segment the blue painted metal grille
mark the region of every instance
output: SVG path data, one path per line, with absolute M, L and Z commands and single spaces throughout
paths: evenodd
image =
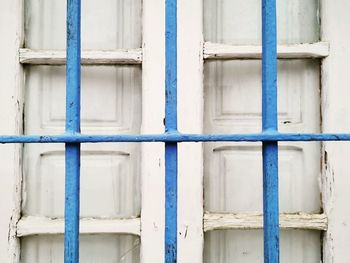
M 166 98 L 165 119 L 165 134 L 123 135 L 84 135 L 80 133 L 80 24 L 81 5 L 80 0 L 68 0 L 67 19 L 67 52 L 66 133 L 61 135 L 44 136 L 34 135 L 15 135 L 0 136 L 0 143 L 65 143 L 66 169 L 65 216 L 65 263 L 79 262 L 79 203 L 80 173 L 80 143 L 118 142 L 165 142 L 166 177 L 165 234 L 165 263 L 173 263 L 177 261 L 177 143 L 184 142 L 233 141 L 261 141 L 263 145 L 263 188 L 264 218 L 264 256 L 265 262 L 274 263 L 279 262 L 279 239 L 278 176 L 278 141 L 327 141 L 350 140 L 350 134 L 315 134 L 279 133 L 277 127 L 277 78 L 276 29 L 276 0 L 262 0 L 263 37 L 262 76 L 262 89 L 263 93 L 262 102 L 263 119 L 262 124 L 262 132 L 257 134 L 183 134 L 178 132 L 177 127 L 177 0 L 166 0 L 166 73 L 165 94 Z

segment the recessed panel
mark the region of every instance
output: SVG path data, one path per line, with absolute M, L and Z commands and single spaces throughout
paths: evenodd
M 255 60 L 237 60 L 233 61 L 207 62 L 205 65 L 205 119 L 207 132 L 259 132 L 261 129 L 261 110 L 262 106 L 261 83 L 261 61 Z M 278 109 L 279 125 L 281 129 L 287 129 L 291 126 L 300 126 L 307 122 L 309 127 L 308 132 L 313 132 L 319 129 L 319 84 L 319 63 L 316 61 L 300 60 L 279 60 L 278 65 Z
M 136 263 L 140 262 L 140 241 L 139 237 L 128 235 L 81 235 L 80 238 L 80 253 L 79 251 L 80 262 L 89 263 Z M 64 255 L 63 236 L 54 236 L 45 235 L 41 236 L 26 237 L 21 239 L 21 263 L 60 263 L 64 262 Z
M 263 198 L 262 163 L 261 148 L 257 146 L 246 146 L 226 146 L 214 148 L 210 156 L 210 161 L 205 162 L 205 210 L 212 212 L 232 212 L 236 213 L 247 212 L 262 212 Z M 307 168 L 307 164 L 305 154 L 302 147 L 286 146 L 279 146 L 279 184 L 280 208 L 281 212 L 317 212 L 320 208 L 318 177 L 315 176 L 312 169 Z
M 252 44 L 256 45 L 261 44 L 261 1 L 253 0 L 204 0 L 204 36 L 206 41 L 231 44 L 243 45 Z M 311 43 L 319 40 L 320 23 L 319 22 L 319 0 L 277 0 L 277 38 L 279 43 L 287 44 L 302 43 Z
M 101 0 L 97 1 L 93 0 L 82 1 L 81 22 L 81 40 L 83 49 L 106 49 L 129 48 L 141 48 L 142 0 Z M 66 45 L 66 1 L 50 0 L 24 0 L 25 8 L 25 46 L 34 49 L 65 49 Z
M 263 247 L 263 234 L 262 230 L 222 230 L 218 231 L 211 231 L 205 234 L 204 263 L 227 263 L 231 262 L 244 263 L 259 263 L 264 262 Z M 317 231 L 291 230 L 281 230 L 280 241 L 281 246 L 280 251 L 280 259 L 282 263 L 321 262 L 321 233 Z
M 81 95 L 81 119 L 83 132 L 92 132 L 95 130 L 102 132 L 138 132 L 141 118 L 141 70 L 139 67 L 123 66 L 105 66 L 93 67 L 82 67 Z M 65 124 L 66 105 L 65 101 L 66 87 L 65 67 L 59 66 L 35 66 L 27 69 L 26 74 L 26 113 L 27 117 L 26 126 L 26 131 L 34 133 L 43 132 L 46 130 L 58 130 L 63 131 Z
M 116 217 L 123 218 L 140 215 L 140 193 L 138 164 L 138 157 L 136 153 L 116 151 L 104 152 L 106 151 L 83 151 L 81 159 L 81 184 L 80 189 L 81 193 L 80 208 L 82 217 Z M 41 153 L 38 158 L 30 158 L 26 163 L 24 191 L 25 198 L 23 210 L 23 215 L 30 215 L 56 217 L 64 217 L 64 194 L 65 170 L 64 153 L 59 151 Z

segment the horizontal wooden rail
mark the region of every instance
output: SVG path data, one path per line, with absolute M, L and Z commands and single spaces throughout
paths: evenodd
M 262 214 L 248 213 L 235 214 L 223 213 L 205 213 L 204 218 L 204 231 L 231 229 L 263 229 L 263 218 Z M 280 214 L 280 227 L 283 229 L 293 229 L 316 230 L 327 230 L 328 223 L 327 218 L 325 214 L 315 214 L 297 213 L 295 214 Z
M 262 229 L 263 225 L 263 219 L 262 214 L 252 213 L 242 213 L 238 214 L 222 213 L 204 213 L 204 231 L 218 230 L 243 229 Z M 80 220 L 80 234 L 124 234 L 141 235 L 140 218 L 120 219 L 108 219 L 86 218 Z M 41 234 L 39 235 L 64 234 L 64 223 L 63 219 L 55 219 L 44 217 L 35 217 L 31 216 L 21 218 L 17 224 L 17 236 L 20 237 Z M 280 227 L 283 229 L 294 229 L 315 230 L 319 230 L 323 231 L 327 230 L 328 221 L 325 214 L 314 214 L 299 213 L 295 214 L 280 214 Z
M 121 49 L 119 50 L 98 50 L 82 51 L 82 59 L 81 61 L 83 65 L 102 65 L 125 64 L 142 64 L 142 49 Z M 233 59 L 261 59 L 261 46 L 247 45 L 230 45 L 205 42 L 204 45 L 204 59 L 214 59 L 218 60 Z M 278 45 L 278 58 L 285 58 L 295 59 L 300 58 L 323 58 L 328 56 L 329 52 L 329 43 L 325 42 L 316 42 L 318 43 L 307 44 L 285 45 Z M 66 54 L 64 50 L 44 50 L 20 49 L 19 53 L 20 63 L 25 64 L 50 65 L 64 65 L 66 60 Z
M 108 234 L 125 234 L 140 235 L 140 218 L 120 219 L 107 219 L 88 218 L 80 220 L 80 234 L 99 234 L 103 233 Z M 34 217 L 30 216 L 21 218 L 17 224 L 17 236 L 20 237 L 40 234 L 44 235 L 59 234 L 64 234 L 64 219 L 55 219 L 44 217 Z
M 82 51 L 81 58 L 81 63 L 84 65 L 102 65 L 125 64 L 142 64 L 142 49 L 121 49 L 119 50 L 98 50 Z M 65 50 L 40 50 L 24 49 L 20 49 L 19 52 L 20 63 L 25 64 L 50 65 L 64 65 L 66 62 L 66 54 Z
M 262 47 L 254 45 L 232 45 L 204 42 L 204 59 L 226 60 L 239 59 L 261 59 L 262 53 Z M 278 54 L 278 58 L 285 59 L 291 59 L 314 58 L 323 58 L 329 55 L 329 42 L 315 42 L 317 43 L 307 44 L 283 45 L 278 45 L 277 50 Z

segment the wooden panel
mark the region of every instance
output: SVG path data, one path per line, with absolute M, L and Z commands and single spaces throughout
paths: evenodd
M 81 183 L 81 217 L 99 218 L 127 218 L 139 216 L 141 211 L 140 168 L 140 144 L 127 143 L 123 144 L 107 143 L 103 144 L 82 144 Z M 82 68 L 82 133 L 123 133 L 140 133 L 141 119 L 141 70 L 139 66 L 107 66 L 99 67 L 90 66 Z M 62 218 L 64 209 L 64 145 L 38 144 L 24 145 L 23 209 L 22 214 L 26 216 L 41 216 Z M 26 81 L 25 134 L 45 134 L 60 133 L 64 131 L 65 109 L 65 66 L 31 66 L 26 69 Z M 43 236 L 23 238 L 22 262 L 47 262 L 51 260 L 60 262 L 62 242 L 60 237 Z M 124 241 L 117 236 L 107 236 L 103 235 L 94 237 L 87 240 L 82 239 L 82 258 L 100 256 L 105 263 L 124 257 L 117 251 L 122 250 L 128 251 L 133 246 L 131 241 Z M 139 257 L 125 258 L 126 262 L 138 262 Z M 97 251 L 106 251 L 102 258 Z M 52 250 L 52 255 L 48 254 L 46 250 Z M 140 253 L 137 247 L 134 253 Z M 35 252 L 29 253 L 33 248 Z M 125 232 L 129 226 L 125 226 Z
M 113 262 L 138 263 L 140 260 L 140 242 L 138 237 L 127 235 L 82 235 L 80 238 L 80 262 Z M 63 243 L 63 236 L 59 235 L 45 236 L 24 237 L 22 240 L 22 263 L 45 263 L 49 262 L 56 263 L 64 262 Z M 105 261 L 104 259 L 110 259 Z
M 205 133 L 236 133 L 261 132 L 261 99 L 260 76 L 260 65 L 258 61 L 227 61 L 223 62 L 210 62 L 205 65 Z M 208 206 L 211 202 L 209 211 L 213 209 L 219 213 L 221 208 L 230 213 L 233 208 L 237 212 L 261 210 L 261 164 L 259 144 L 218 143 L 205 143 L 205 201 Z M 319 72 L 318 63 L 314 61 L 292 60 L 294 61 L 280 61 L 278 78 L 279 90 L 279 130 L 286 132 L 320 132 L 319 91 Z M 320 158 L 320 143 L 280 143 L 281 149 L 281 166 L 280 184 L 282 188 L 280 193 L 281 199 L 281 208 L 283 212 L 314 211 L 319 211 L 320 207 L 318 179 L 320 172 L 319 162 Z M 215 194 L 224 195 L 217 187 L 211 187 L 221 185 L 228 189 L 236 189 L 236 191 L 228 192 L 226 198 L 231 198 L 238 207 L 224 208 L 219 202 L 225 202 L 224 196 L 218 196 L 218 201 L 212 201 L 209 196 L 214 198 Z M 309 190 L 304 193 L 310 202 L 303 202 L 300 195 L 304 186 Z M 254 193 L 248 197 L 240 196 L 250 192 Z M 245 187 L 239 184 L 245 182 Z M 223 180 L 220 185 L 219 178 Z M 237 196 L 237 190 L 241 195 Z M 241 203 L 243 199 L 247 203 Z M 293 164 L 298 163 L 299 167 Z
M 82 145 L 81 205 L 81 215 L 91 217 L 126 217 L 140 215 L 139 153 L 140 145 L 130 143 L 128 144 L 92 144 Z M 140 68 L 136 67 L 122 66 L 116 67 L 83 67 L 82 86 L 82 133 L 138 133 L 141 125 L 141 83 Z M 63 145 L 25 145 L 24 159 L 25 167 L 24 171 L 23 206 L 23 214 L 28 215 L 59 217 L 63 216 L 64 186 L 64 162 Z M 53 66 L 35 66 L 27 69 L 26 87 L 25 134 L 43 134 L 63 132 L 65 115 L 65 67 Z
M 82 49 L 105 49 L 128 48 L 141 48 L 141 12 L 142 0 L 136 0 L 125 1 L 121 0 L 102 0 L 97 3 L 93 0 L 86 0 L 82 6 L 81 24 L 82 32 Z M 65 19 L 66 15 L 66 1 L 46 0 L 47 1 L 29 0 L 25 2 L 25 30 L 26 39 L 25 46 L 29 48 L 38 49 L 64 49 L 66 44 L 66 23 Z
M 205 76 L 205 108 L 204 127 L 205 133 L 250 133 L 261 131 L 261 62 L 257 60 L 236 60 L 234 61 L 207 61 L 204 68 Z M 261 145 L 257 143 L 223 143 L 205 143 L 204 148 L 205 155 L 204 164 L 204 190 L 205 210 L 209 212 L 225 213 L 262 213 L 262 174 Z M 314 60 L 278 60 L 278 106 L 279 130 L 285 132 L 320 132 L 320 99 L 319 62 Z M 279 144 L 279 159 L 280 211 L 288 213 L 305 212 L 318 214 L 321 210 L 321 206 L 319 182 L 321 151 L 320 143 L 316 142 L 308 143 L 294 143 L 284 142 Z M 223 230 L 206 233 L 205 239 L 205 262 L 228 262 L 233 258 L 237 258 L 238 262 L 263 262 L 263 253 L 257 248 L 262 247 L 262 234 L 258 231 L 241 231 Z M 318 262 L 320 258 L 320 232 L 300 231 L 290 231 L 282 233 L 282 262 Z M 313 251 L 307 252 L 298 244 L 304 244 L 312 247 Z M 295 253 L 299 256 L 290 258 L 286 255 Z
M 230 44 L 252 44 L 257 45 L 261 44 L 261 1 L 251 0 L 239 1 L 241 0 L 204 0 L 204 33 L 205 41 Z M 319 40 L 319 19 L 318 15 L 319 5 L 319 0 L 277 0 L 277 22 L 278 20 L 277 32 L 278 42 L 282 44 L 312 43 Z
M 215 147 L 207 158 L 205 177 L 205 207 L 207 211 L 218 212 L 262 212 L 262 170 L 261 147 L 250 145 L 232 145 L 228 146 Z M 310 152 L 304 151 L 303 147 L 288 146 L 284 145 L 279 147 L 279 163 L 280 207 L 280 211 L 292 213 L 300 211 L 309 212 L 319 211 L 320 207 L 319 190 L 317 169 L 315 168 L 308 169 L 307 167 L 314 166 L 318 165 L 320 154 L 315 156 L 319 158 L 309 157 L 305 157 L 305 154 L 310 154 Z M 313 161 L 313 165 L 306 163 L 306 160 Z
M 138 162 L 137 145 L 132 145 L 124 146 L 124 151 L 113 150 L 113 145 L 99 149 L 96 147 L 88 149 L 84 146 L 82 147 L 81 176 L 81 217 L 97 217 L 101 218 L 112 217 L 126 218 L 124 217 L 136 216 L 140 214 L 140 189 L 137 162 Z M 24 178 L 25 185 L 24 188 L 25 198 L 23 202 L 23 215 L 31 215 L 55 217 L 63 217 L 64 213 L 64 154 L 63 150 L 49 151 L 50 146 L 41 152 L 37 152 L 35 147 L 26 147 L 25 152 L 25 162 L 27 169 L 25 169 Z
M 204 263 L 224 263 L 232 262 L 233 258 L 235 262 L 246 263 L 260 263 L 264 261 L 263 252 L 263 235 L 262 230 L 230 230 L 222 231 L 211 231 L 205 234 L 205 239 L 206 239 L 204 251 Z M 291 230 L 281 231 L 281 238 L 280 259 L 282 263 L 303 262 L 321 262 L 321 248 L 320 243 L 321 233 L 317 231 Z
M 204 70 L 205 76 L 205 129 L 207 133 L 238 133 L 261 132 L 261 68 L 260 61 L 256 60 L 239 60 L 237 61 L 206 61 Z M 320 71 L 318 61 L 310 60 L 280 60 L 278 64 L 278 101 L 279 127 L 280 131 L 289 132 L 318 132 L 320 128 L 320 119 L 319 106 L 320 96 L 319 87 L 320 83 L 319 78 Z
M 89 133 L 93 132 L 106 133 L 116 132 L 121 133 L 134 133 L 138 132 L 140 126 L 141 94 L 141 71 L 139 67 L 123 66 L 115 66 L 93 67 L 82 67 L 82 100 L 81 107 L 82 133 Z M 35 134 L 51 133 L 54 131 L 64 132 L 65 108 L 65 67 L 55 66 L 33 66 L 26 69 L 26 124 L 25 128 L 27 133 Z

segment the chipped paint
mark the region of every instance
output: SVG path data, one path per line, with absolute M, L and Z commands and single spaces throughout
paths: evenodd
M 240 213 L 236 214 L 228 213 L 210 213 L 206 212 L 204 215 L 204 232 L 215 230 L 230 229 L 263 229 L 263 218 L 262 214 L 258 213 Z M 280 228 L 287 229 L 300 229 L 319 230 L 323 231 L 327 230 L 328 224 L 327 216 L 323 214 L 292 213 L 292 214 L 283 213 L 279 215 L 280 220 L 279 224 Z

